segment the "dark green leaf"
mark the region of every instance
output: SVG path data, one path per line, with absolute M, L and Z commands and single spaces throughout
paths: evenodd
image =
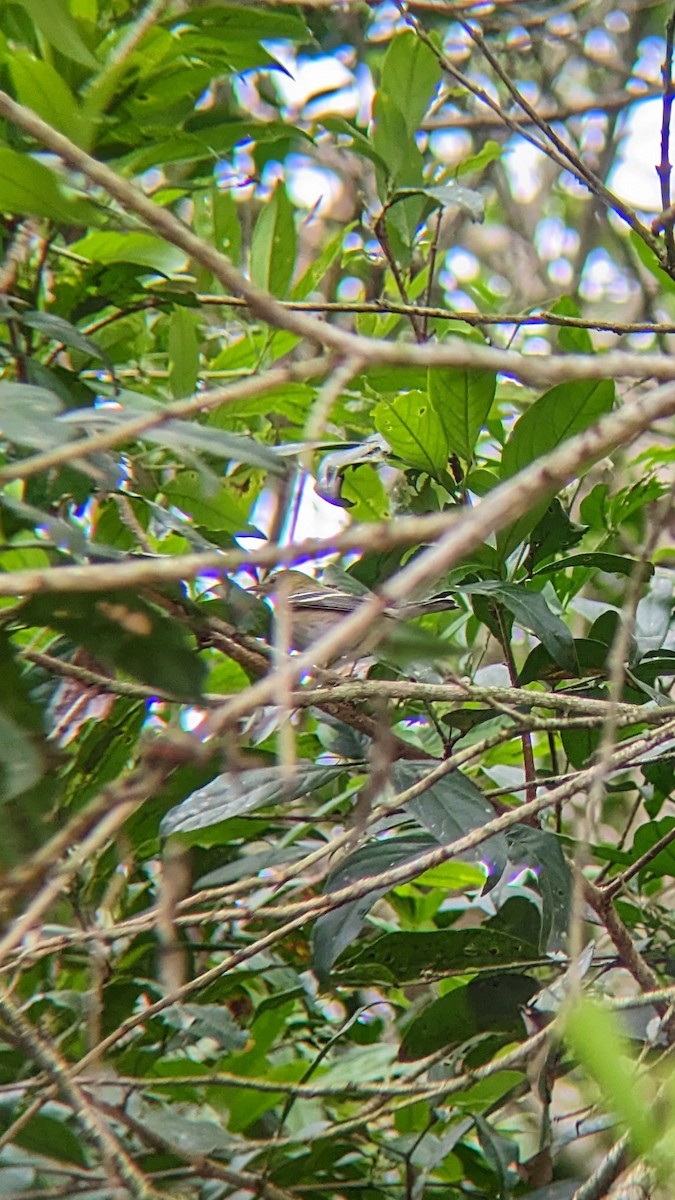
M 610 574 L 631 576 L 638 567 L 645 570 L 647 577 L 651 577 L 654 573 L 655 569 L 652 563 L 644 564 L 628 556 L 600 552 L 588 552 L 563 558 L 543 565 L 533 572 L 533 577 L 540 575 L 555 574 L 559 571 L 577 568 L 588 568 Z
M 522 1033 L 522 1018 L 520 1010 L 537 990 L 537 981 L 526 975 L 511 973 L 501 973 L 494 977 L 480 977 L 463 986 L 458 987 L 433 1002 L 414 1018 L 407 1030 L 400 1048 L 399 1057 L 400 1061 L 410 1061 L 427 1056 L 445 1047 L 449 1049 L 462 1044 L 480 1033 L 491 1032 L 514 1036 Z
M 538 956 L 538 948 L 502 931 L 485 926 L 473 929 L 443 930 L 428 932 L 401 932 L 386 934 L 357 951 L 343 958 L 336 968 L 339 975 L 356 973 L 359 979 L 373 978 L 377 968 L 386 968 L 388 978 L 398 985 L 403 983 L 422 982 L 448 974 L 493 968 L 498 965 L 509 965 L 521 962 L 529 963 Z
M 534 872 L 542 899 L 542 915 L 541 948 L 559 949 L 568 929 L 572 891 L 572 879 L 569 867 L 562 853 L 559 839 L 554 834 L 519 824 L 513 827 L 506 835 L 509 846 L 509 856 L 512 863 L 519 868 L 528 867 Z
M 562 678 L 578 678 L 606 674 L 608 647 L 606 643 L 595 639 L 574 639 L 575 667 L 570 670 L 562 669 L 543 644 L 536 646 L 529 654 L 518 678 L 520 687 L 536 680 L 558 680 Z
M 532 533 L 529 540 L 528 568 L 533 575 L 540 573 L 532 570 L 537 563 L 552 555 L 577 544 L 583 536 L 586 528 L 573 522 L 556 497 L 551 503 Z M 560 560 L 541 569 L 542 572 L 554 572 L 570 560 Z
M 113 374 L 113 368 L 109 358 L 93 339 L 84 334 L 68 321 L 56 314 L 38 311 L 21 312 L 19 319 L 21 324 L 29 326 L 50 339 L 79 350 L 91 357 L 97 358 L 105 364 L 109 371 Z
M 24 626 L 47 626 L 63 633 L 74 642 L 91 650 L 99 659 L 128 673 L 131 677 L 181 698 L 196 700 L 200 696 L 204 675 L 204 665 L 190 639 L 178 622 L 170 619 L 135 593 L 120 591 L 105 594 L 36 595 L 22 605 L 18 615 Z
M 564 622 L 552 612 L 541 593 L 531 591 L 523 585 L 502 583 L 498 581 L 487 580 L 479 583 L 464 585 L 456 590 L 465 594 L 485 596 L 502 605 L 511 613 L 519 625 L 535 634 L 558 665 L 566 670 L 573 671 L 577 668 L 574 638 Z
M 438 845 L 437 841 L 425 835 L 419 834 L 373 842 L 361 847 L 348 857 L 326 880 L 325 891 L 329 893 L 413 859 Z M 378 898 L 385 894 L 388 888 L 384 887 L 372 891 L 360 898 L 322 916 L 315 923 L 312 940 L 315 971 L 322 982 L 326 981 L 332 965 L 340 954 L 357 936 L 367 913 Z
M 436 782 L 418 797 L 407 802 L 406 809 L 440 844 L 445 845 L 467 834 L 494 818 L 495 812 L 478 787 L 463 772 L 455 771 Z M 468 861 L 483 859 L 489 860 L 494 871 L 501 874 L 505 861 L 505 846 L 501 837 L 494 837 L 480 844 L 475 851 L 468 854 Z M 392 771 L 396 791 L 402 791 L 422 781 L 428 773 L 428 764 L 396 763 Z

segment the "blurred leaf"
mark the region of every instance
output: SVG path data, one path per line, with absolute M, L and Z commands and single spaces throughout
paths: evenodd
M 24 311 L 19 316 L 20 323 L 34 329 L 49 339 L 57 341 L 80 351 L 103 362 L 112 375 L 114 373 L 113 366 L 105 352 L 99 347 L 95 340 L 84 334 L 67 320 L 55 314 L 41 311 Z
M 64 0 L 17 0 L 25 9 L 47 42 L 66 57 L 85 67 L 96 69 L 99 65 L 81 37 L 77 23 L 72 17 Z
M 23 446 L 28 446 L 35 449 L 44 449 L 63 444 L 76 435 L 56 419 L 62 411 L 61 401 L 53 392 L 29 384 L 1 381 L 0 386 L 0 432 L 4 438 Z
M 660 574 L 651 580 L 648 592 L 639 601 L 635 616 L 634 635 L 638 650 L 638 654 L 641 658 L 646 652 L 658 650 L 663 645 L 671 623 L 673 607 L 673 585 L 670 579 Z
M 42 163 L 28 155 L 2 146 L 0 150 L 0 212 L 11 213 L 20 216 L 31 215 L 47 218 L 64 225 L 85 224 L 99 219 L 97 210 L 85 200 L 69 195 L 63 190 L 58 176 Z
M 170 619 L 134 593 L 119 590 L 110 593 L 54 595 L 37 595 L 25 602 L 18 611 L 18 618 L 24 626 L 47 626 L 62 632 L 74 642 L 89 649 L 104 661 L 146 684 L 157 687 L 181 698 L 196 700 L 201 693 L 204 674 L 204 665 L 190 639 L 178 622 Z
M 91 124 L 79 107 L 63 76 L 50 63 L 24 51 L 15 49 L 8 63 L 18 101 L 31 108 L 41 117 L 78 144 L 87 149 Z
M 297 240 L 294 211 L 284 186 L 279 184 L 275 189 L 271 198 L 262 208 L 254 228 L 251 247 L 251 279 L 259 287 L 269 291 L 276 296 L 284 297 L 288 293 L 295 266 Z
M 649 1155 L 658 1140 L 644 1081 L 638 1072 L 637 1064 L 630 1061 L 627 1044 L 620 1034 L 616 1014 L 589 997 L 582 997 L 568 1013 L 565 1025 L 565 1037 L 575 1055 L 595 1080 L 603 1095 L 604 1104 L 627 1126 L 631 1141 L 637 1152 Z
M 170 321 L 168 345 L 169 361 L 169 377 L 172 394 L 176 398 L 190 396 L 196 389 L 199 370 L 199 342 L 196 330 L 195 318 L 191 312 L 180 306 L 174 309 Z

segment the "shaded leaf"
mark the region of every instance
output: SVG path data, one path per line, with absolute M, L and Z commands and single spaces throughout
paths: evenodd
M 274 801 L 289 801 L 315 791 L 339 777 L 344 771 L 344 766 L 320 766 L 299 763 L 291 776 L 279 766 L 238 772 L 225 772 L 192 794 L 164 817 L 161 827 L 162 836 L 200 829 L 270 804 Z
M 552 833 L 522 825 L 516 825 L 506 833 L 511 863 L 518 868 L 529 867 L 535 875 L 542 902 L 541 948 L 559 949 L 568 930 L 572 892 L 572 879 L 570 870 L 562 852 L 559 838 Z
M 407 1030 L 400 1047 L 399 1056 L 400 1061 L 410 1061 L 427 1056 L 445 1047 L 449 1049 L 462 1044 L 480 1033 L 492 1032 L 515 1036 L 522 1033 L 523 1027 L 520 1009 L 538 989 L 537 981 L 530 976 L 508 972 L 492 977 L 480 977 L 463 986 L 458 987 L 433 1002 L 414 1018 Z
M 438 842 L 424 834 L 414 834 L 372 842 L 359 848 L 328 876 L 323 891 L 330 893 L 370 876 L 378 874 L 415 858 L 436 846 Z M 315 970 L 320 980 L 325 983 L 334 961 L 359 933 L 365 916 L 378 898 L 386 894 L 388 887 L 379 888 L 320 917 L 315 924 L 312 937 L 312 944 Z
M 201 693 L 205 667 L 190 639 L 177 620 L 171 620 L 135 593 L 120 590 L 111 593 L 85 594 L 68 594 L 66 598 L 55 594 L 36 595 L 22 605 L 17 617 L 27 626 L 47 626 L 62 632 L 74 642 L 89 649 L 103 662 L 119 668 L 142 682 L 169 692 L 178 697 L 195 700 Z
M 385 967 L 387 977 L 397 984 L 423 981 L 460 971 L 465 972 L 521 962 L 529 962 L 538 957 L 538 947 L 498 929 L 491 929 L 489 925 L 479 928 L 422 932 L 398 932 L 386 934 L 342 959 L 335 969 L 340 976 L 356 974 L 359 979 L 375 978 L 377 968 Z
M 503 583 L 499 581 L 488 580 L 464 585 L 456 590 L 469 595 L 485 596 L 504 606 L 513 616 L 519 625 L 535 634 L 558 665 L 566 670 L 573 671 L 577 668 L 574 640 L 570 631 L 561 619 L 552 612 L 541 593 L 532 591 L 523 585 Z

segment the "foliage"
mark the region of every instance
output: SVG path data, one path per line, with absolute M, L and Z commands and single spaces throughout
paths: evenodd
M 0 1188 L 3 1196 L 302 1198 L 604 1197 L 615 1183 L 665 1197 L 675 1163 L 672 988 L 673 764 L 672 444 L 666 419 L 675 413 L 675 264 L 668 155 L 673 19 L 665 4 L 496 4 L 159 0 L 2 0 L 0 31 L 0 798 L 4 804 L 0 1018 Z M 295 565 L 344 590 L 344 610 L 299 654 L 282 585 L 275 611 L 254 587 L 276 565 Z M 619 188 L 624 139 L 651 96 L 658 111 L 650 148 L 661 196 L 636 212 Z M 414 621 L 386 622 L 398 602 L 433 595 L 443 602 Z M 389 622 L 395 630 L 356 664 L 348 648 Z

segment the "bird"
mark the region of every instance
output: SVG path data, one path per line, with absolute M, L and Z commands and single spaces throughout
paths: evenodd
M 322 583 L 297 570 L 282 570 L 276 572 L 263 582 L 252 589 L 254 593 L 265 598 L 271 598 L 289 614 L 291 648 L 301 651 L 307 650 L 312 644 L 331 629 L 343 618 L 354 612 L 373 593 L 367 590 L 360 594 Z M 457 604 L 446 592 L 425 600 L 395 601 L 382 610 L 381 619 L 375 616 L 366 629 L 356 636 L 355 641 L 342 648 L 332 661 L 352 661 L 369 656 L 396 627 L 396 623 L 426 615 L 433 612 L 457 609 Z

